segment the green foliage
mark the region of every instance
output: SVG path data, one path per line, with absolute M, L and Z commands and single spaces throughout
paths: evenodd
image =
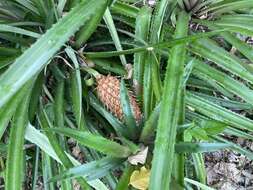
M 157 189 L 155 188 L 161 189 L 163 188 L 168 189 L 170 185 L 170 181 L 172 169 L 173 160 L 174 156 L 174 148 L 176 136 L 176 129 L 178 125 L 179 118 L 180 112 L 180 102 L 182 86 L 184 68 L 184 64 L 186 55 L 185 45 L 179 45 L 173 47 L 171 51 L 171 57 L 168 62 L 164 84 L 164 93 L 161 102 L 161 111 L 158 122 L 154 153 L 152 164 L 150 187 L 151 190 Z M 189 17 L 186 13 L 182 12 L 179 16 L 175 33 L 175 38 L 179 38 L 187 35 L 188 27 Z
M 143 1 L 127 0 L 0 0 L 0 7 L 0 177 L 1 187 L 8 189 L 36 189 L 38 184 L 43 184 L 44 189 L 52 190 L 57 189 L 70 190 L 74 189 L 73 185 L 79 183 L 83 189 L 110 190 L 108 189 L 124 190 L 131 189 L 129 182 L 133 172 L 145 166 L 151 174 L 149 181 L 149 190 L 175 189 L 213 189 L 208 186 L 204 158 L 206 152 L 220 151 L 224 149 L 237 152 L 253 160 L 253 153 L 245 147 L 235 143 L 229 137 L 253 140 L 253 91 L 252 44 L 248 43 L 252 40 L 253 29 L 252 0 L 210 0 L 206 1 L 184 0 L 159 0 L 152 6 Z M 117 76 L 121 82 L 112 93 L 116 92 L 121 103 L 122 120 L 111 113 L 96 95 L 96 81 L 100 74 Z M 142 112 L 142 121 L 135 121 L 130 96 L 135 97 Z M 134 162 L 140 163 L 134 166 Z

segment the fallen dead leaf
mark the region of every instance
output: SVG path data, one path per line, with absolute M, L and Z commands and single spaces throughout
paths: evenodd
M 150 172 L 151 171 L 147 169 L 143 166 L 140 170 L 139 172 L 139 170 L 135 170 L 132 174 L 130 178 L 130 180 L 129 184 L 133 186 L 135 188 L 139 190 L 147 190 L 149 185 Z
M 140 151 L 136 154 L 129 157 L 128 158 L 129 163 L 131 163 L 133 165 L 138 165 L 138 163 L 143 164 L 145 164 L 148 151 L 148 147 L 142 147 Z

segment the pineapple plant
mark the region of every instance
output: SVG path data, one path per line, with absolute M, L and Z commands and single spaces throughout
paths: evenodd
M 237 152 L 247 158 L 247 164 L 251 164 L 253 153 L 246 145 L 252 139 L 253 123 L 252 118 L 253 84 L 252 55 L 252 11 L 253 5 L 251 0 L 218 0 L 180 0 L 176 1 L 164 0 L 154 1 L 112 0 L 47 0 L 43 1 L 31 0 L 16 1 L 12 0 L 0 0 L 0 187 L 9 190 L 32 189 L 91 189 L 102 190 L 148 189 L 152 190 L 175 189 L 210 189 L 214 186 L 224 190 L 224 186 L 209 181 L 207 163 L 214 151 L 222 151 Z M 243 188 L 252 186 L 250 180 L 245 180 Z M 239 139 L 243 139 L 245 143 L 235 143 Z M 231 185 L 241 188 L 240 183 Z

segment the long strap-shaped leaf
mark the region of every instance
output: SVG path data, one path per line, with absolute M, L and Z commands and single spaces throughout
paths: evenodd
M 107 8 L 104 15 L 104 20 L 109 30 L 113 41 L 117 50 L 119 51 L 123 50 L 118 34 L 116 28 L 111 14 L 109 8 Z M 126 65 L 127 63 L 127 61 L 124 55 L 121 55 L 119 56 L 121 61 L 122 65 Z
M 244 42 L 238 38 L 233 34 L 230 32 L 225 32 L 221 34 L 222 37 L 232 45 L 246 57 L 251 61 L 253 61 L 252 47 L 248 44 Z M 246 30 L 246 32 L 249 31 L 253 33 L 253 25 L 252 23 L 250 28 L 249 23 L 253 18 L 253 15 L 232 15 L 233 20 L 231 21 L 238 20 L 235 22 L 240 23 L 238 27 L 236 27 L 236 32 L 243 33 L 244 30 Z M 227 25 L 220 25 L 215 21 L 211 21 L 195 19 L 193 20 L 197 22 L 198 23 L 200 23 L 204 25 L 209 26 L 207 27 L 213 30 L 216 30 L 220 28 L 229 28 L 231 32 L 234 29 L 232 28 L 231 28 Z M 240 24 L 241 24 L 247 28 L 245 28 L 241 27 Z M 219 19 L 218 21 L 222 22 L 223 17 L 222 16 L 221 21 Z
M 222 86 L 227 90 L 233 93 L 252 105 L 253 105 L 253 90 L 252 90 L 242 83 L 230 77 L 222 72 L 218 71 L 219 70 L 215 69 L 207 64 L 203 63 L 197 59 L 195 59 L 194 62 L 196 66 L 193 71 L 194 75 L 195 75 L 201 78 L 201 76 L 203 76 L 209 80 L 213 80 L 220 84 Z
M 28 124 L 26 129 L 25 138 L 27 140 L 35 144 L 49 156 L 53 159 L 59 163 L 61 163 L 60 159 L 55 152 L 54 149 L 50 143 L 49 139 L 43 134 L 38 130 L 34 128 L 31 124 Z M 88 182 L 94 189 L 99 190 L 108 190 L 108 189 L 101 181 L 97 179 L 97 180 L 88 181 Z M 70 159 L 72 163 L 76 166 L 81 164 L 70 155 L 71 154 L 66 153 L 67 155 Z M 46 179 L 45 181 L 47 181 Z
M 175 1 L 169 0 L 160 0 L 158 1 L 157 1 L 152 20 L 151 28 L 150 33 L 150 41 L 152 44 L 161 42 L 160 41 L 160 38 L 161 34 L 162 26 L 166 11 L 167 9 L 167 14 L 171 14 L 172 8 L 175 3 Z M 152 77 L 152 86 L 157 100 L 159 101 L 161 97 L 161 93 L 162 89 L 161 79 L 159 73 L 159 65 L 157 64 L 156 57 L 154 56 L 150 56 L 150 65 L 152 69 L 152 72 L 150 73 Z M 158 59 L 159 61 L 159 56 Z
M 209 190 L 216 190 L 214 189 L 209 187 L 204 184 L 201 183 L 197 181 L 192 180 L 188 178 L 184 178 L 184 182 L 185 181 L 198 187 L 202 189 Z
M 131 153 L 130 149 L 129 148 L 112 141 L 109 140 L 101 136 L 95 135 L 89 132 L 82 132 L 78 130 L 69 128 L 52 128 L 48 130 L 65 135 L 72 138 L 76 140 L 80 143 L 91 148 L 93 148 L 101 152 L 109 155 L 114 157 L 123 158 L 128 157 Z
M 225 0 L 221 1 L 218 1 L 214 3 L 202 12 L 205 13 L 211 11 L 215 13 L 213 14 L 218 14 L 225 13 L 231 11 L 240 9 L 249 8 L 253 6 L 252 1 L 250 0 Z
M 59 158 L 65 168 L 69 168 L 73 167 L 73 165 L 71 161 L 66 154 L 62 148 L 55 134 L 54 134 L 49 131 L 45 131 L 46 135 L 56 154 Z M 45 129 L 48 128 L 52 128 L 52 125 L 45 110 L 43 108 L 40 113 L 38 115 L 39 122 L 41 127 Z M 81 187 L 85 189 L 90 189 L 86 181 L 82 178 L 78 178 L 77 180 Z
M 83 121 L 82 104 L 82 87 L 80 69 L 79 64 L 76 56 L 73 49 L 69 47 L 65 49 L 65 51 L 74 64 L 74 66 L 75 70 L 70 74 L 70 88 L 71 100 L 72 100 L 74 116 L 75 116 L 77 125 L 79 129 L 85 129 L 85 121 Z
M 191 46 L 190 50 L 197 54 L 214 62 L 218 65 L 247 81 L 253 83 L 253 81 L 252 68 L 245 64 L 239 59 L 235 56 L 230 54 L 225 50 L 217 45 L 214 40 L 208 39 L 201 39 L 191 44 Z
M 132 139 L 136 139 L 137 138 L 138 130 L 136 127 L 136 122 L 134 116 L 133 108 L 132 108 L 130 103 L 129 94 L 125 85 L 124 79 L 123 81 L 122 79 L 120 86 L 120 93 L 121 107 L 123 111 L 124 119 L 125 122 L 128 128 L 130 135 Z
M 27 92 L 30 87 L 30 84 L 28 84 L 26 85 L 16 93 L 12 100 L 8 101 L 7 104 L 0 109 L 0 139 L 2 138 L 10 120 L 11 120 L 12 115 L 14 114 L 17 107 L 22 98 Z
M 107 0 L 84 0 L 74 8 L 70 12 L 69 14 L 64 17 L 41 37 L 38 41 L 21 56 L 15 62 L 0 78 L 0 108 L 32 77 L 42 69 L 60 48 L 69 38 L 72 35 L 78 30 L 80 26 L 87 22 L 92 15 L 100 11 L 104 11 L 107 4 Z
M 127 17 L 136 18 L 137 16 L 137 14 L 139 10 L 140 9 L 135 6 L 133 6 L 129 4 L 118 1 L 113 1 L 116 2 L 112 4 L 111 10 L 115 13 L 117 13 L 123 15 Z
M 143 6 L 145 7 L 141 8 L 136 19 L 135 35 L 141 39 L 145 41 L 147 41 L 149 32 L 151 15 L 151 9 L 147 6 Z M 147 53 L 145 52 L 141 52 L 139 53 L 135 53 L 134 56 L 134 72 L 133 76 L 136 94 L 138 94 L 137 95 L 139 99 L 141 95 L 141 91 L 143 84 L 143 77 L 145 61 L 146 61 L 145 58 L 147 55 Z
M 141 52 L 145 51 L 149 51 L 151 52 L 156 48 L 161 48 L 172 47 L 176 45 L 183 44 L 190 42 L 195 41 L 199 39 L 217 35 L 227 30 L 221 29 L 223 30 L 216 30 L 211 32 L 199 33 L 192 35 L 186 36 L 188 37 L 183 37 L 175 39 L 168 41 L 143 46 L 125 50 L 120 51 L 116 51 L 98 52 L 84 52 L 84 56 L 85 55 L 90 58 L 102 58 L 118 56 L 124 54 L 129 54 Z
M 207 100 L 206 99 L 188 92 L 186 95 L 186 104 L 190 106 L 202 114 L 214 119 L 225 123 L 229 125 L 243 129 L 253 130 L 253 121 L 241 115 L 224 108 Z
M 48 181 L 53 182 L 57 182 L 55 181 L 70 179 L 75 178 L 81 176 L 85 176 L 87 180 L 91 180 L 103 177 L 107 174 L 108 174 L 108 171 L 114 169 L 124 162 L 124 159 L 109 157 L 105 157 L 99 160 L 92 161 L 88 163 L 65 170 L 59 174 L 55 176 Z
M 3 32 L 10 32 L 24 35 L 29 36 L 36 38 L 39 38 L 40 36 L 40 34 L 30 31 L 20 28 L 12 26 L 11 26 L 4 24 L 0 24 L 0 31 Z
M 15 113 L 13 120 L 13 124 L 11 130 L 8 148 L 7 165 L 6 181 L 6 185 L 5 188 L 9 190 L 13 190 L 22 189 L 22 178 L 24 174 L 23 166 L 24 164 L 24 154 L 23 149 L 24 141 L 25 129 L 28 123 L 28 111 L 30 96 L 29 97 L 30 92 L 24 97 L 24 101 L 20 102 Z M 25 89 L 21 89 L 25 91 L 27 90 Z
M 151 176 L 150 185 L 149 190 L 157 190 L 170 189 L 170 184 L 172 169 L 174 154 L 174 148 L 176 135 L 176 131 L 179 113 L 178 114 L 179 106 L 179 97 L 182 86 L 185 56 L 185 45 L 179 45 L 172 48 L 171 52 L 171 56 L 168 62 L 164 86 L 164 93 L 162 99 L 161 108 L 161 112 L 158 123 L 158 126 L 155 144 L 154 155 L 152 163 Z M 179 15 L 176 28 L 175 37 L 178 38 L 185 36 L 187 34 L 189 17 L 186 13 L 182 11 Z

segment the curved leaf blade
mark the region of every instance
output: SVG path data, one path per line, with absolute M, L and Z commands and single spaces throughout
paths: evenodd
M 69 12 L 69 14 L 64 17 L 41 37 L 38 41 L 34 44 L 12 64 L 6 72 L 0 76 L 0 108 L 23 86 L 26 82 L 43 68 L 53 56 L 68 39 L 72 35 L 78 30 L 80 26 L 87 22 L 90 17 L 98 11 L 101 11 L 103 7 L 107 5 L 107 0 L 102 0 L 90 1 L 84 0 L 78 5 Z
M 164 93 L 162 97 L 161 106 L 161 113 L 158 122 L 156 138 L 155 143 L 154 154 L 152 162 L 151 174 L 150 185 L 149 190 L 155 190 L 170 189 L 170 185 L 174 155 L 174 148 L 176 137 L 176 129 L 178 125 L 180 105 L 180 101 L 181 97 L 184 68 L 186 49 L 185 45 L 179 45 L 172 48 L 171 56 L 168 62 L 166 70 L 166 74 L 164 84 Z M 179 38 L 187 35 L 188 28 L 189 16 L 185 12 L 181 11 L 179 15 L 177 24 L 176 28 L 175 37 Z
M 55 152 L 47 137 L 38 130 L 35 128 L 30 124 L 29 123 L 26 129 L 25 138 L 25 139 L 35 144 L 39 147 L 49 156 L 58 162 L 62 164 L 59 158 Z M 108 190 L 108 189 L 101 181 L 97 179 L 97 180 L 88 181 L 88 182 L 94 189 L 99 190 Z M 69 157 L 74 166 L 80 165 L 81 164 L 70 155 L 71 154 L 66 153 L 68 157 Z
M 120 165 L 124 160 L 125 159 L 114 158 L 110 157 L 106 157 L 99 160 L 90 162 L 79 166 L 74 167 L 64 171 L 50 179 L 49 182 L 57 182 L 55 181 L 70 179 L 78 177 L 83 176 L 88 180 L 92 180 L 103 177 L 109 172 L 109 170 L 113 169 Z
M 80 143 L 84 145 L 97 150 L 105 154 L 111 155 L 111 156 L 119 158 L 123 158 L 128 157 L 131 153 L 131 152 L 129 148 L 112 141 L 109 140 L 101 136 L 95 135 L 91 133 L 87 132 L 82 132 L 78 130 L 67 128 L 51 128 L 47 130 L 50 131 L 52 131 L 57 133 L 65 135 L 72 138 L 76 140 Z
M 31 91 L 29 91 L 29 93 L 25 95 L 24 100 L 25 101 L 20 102 L 19 106 L 18 106 L 14 116 L 11 128 L 9 143 L 8 148 L 7 163 L 6 180 L 6 184 L 5 188 L 11 190 L 22 189 L 22 179 L 24 175 L 24 152 L 23 148 L 24 144 L 24 140 L 25 130 L 28 123 L 28 109 L 29 105 L 30 95 L 29 95 Z

